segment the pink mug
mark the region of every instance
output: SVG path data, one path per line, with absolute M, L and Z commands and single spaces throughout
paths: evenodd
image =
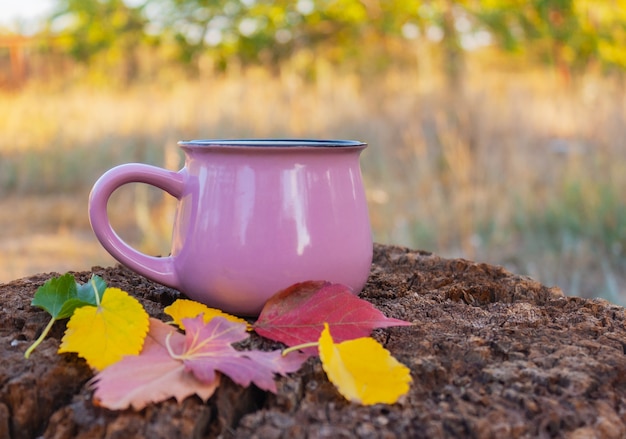
M 367 144 L 347 140 L 252 139 L 248 140 L 195 140 L 178 142 L 185 154 L 185 165 L 178 173 L 145 164 L 125 164 L 109 170 L 94 184 L 89 201 L 89 218 L 95 234 L 105 249 L 121 263 L 145 277 L 178 290 L 194 300 L 238 315 L 258 315 L 264 304 L 273 294 L 295 283 L 311 280 L 324 280 L 349 286 L 355 294 L 361 291 L 369 275 L 373 249 L 370 224 L 359 162 L 360 154 Z M 107 204 L 112 193 L 122 185 L 136 182 L 156 186 L 178 199 L 169 257 L 150 257 L 130 247 L 113 230 L 107 214 Z

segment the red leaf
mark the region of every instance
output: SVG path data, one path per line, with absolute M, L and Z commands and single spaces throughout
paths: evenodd
M 266 303 L 253 327 L 256 332 L 261 336 L 293 346 L 317 341 L 324 327 L 327 322 L 336 342 L 369 336 L 373 329 L 394 326 L 408 326 L 413 323 L 386 317 L 370 303 L 357 297 L 346 285 L 310 281 L 294 285 L 276 294 Z
M 248 337 L 245 324 L 230 321 L 222 317 L 215 317 L 205 324 L 201 315 L 193 319 L 182 319 L 186 330 L 184 351 L 179 357 L 185 365 L 186 370 L 192 373 L 199 380 L 203 382 L 213 382 L 218 371 L 228 376 L 236 383 L 246 387 L 253 383 L 261 389 L 276 392 L 274 374 L 286 375 L 299 369 L 307 357 L 296 352 L 283 356 L 281 350 L 267 352 L 255 350 L 238 351 L 232 347 L 231 343 L 243 340 Z

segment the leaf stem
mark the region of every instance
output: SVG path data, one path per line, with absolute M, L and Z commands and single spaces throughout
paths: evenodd
M 41 344 L 50 331 L 54 323 L 57 319 L 53 317 L 52 318 L 42 332 L 38 338 L 26 351 L 24 355 L 24 358 L 28 359 L 35 348 Z
M 94 288 L 94 293 L 96 301 L 96 305 L 99 309 L 100 305 L 100 299 L 96 283 L 95 282 L 94 276 L 92 276 L 90 280 L 93 290 Z
M 165 340 L 165 346 L 167 350 L 170 357 L 176 360 L 184 360 L 184 356 L 183 355 L 179 355 L 174 353 L 170 343 L 170 337 L 171 339 L 172 332 L 171 332 L 166 335 Z
M 303 349 L 311 347 L 315 347 L 319 346 L 319 342 L 308 342 L 310 343 L 305 343 L 298 345 L 292 346 L 287 348 L 282 351 L 282 356 L 285 356 L 292 352 Z

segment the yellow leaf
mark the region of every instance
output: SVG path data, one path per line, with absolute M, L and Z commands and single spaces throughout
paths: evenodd
M 213 318 L 218 316 L 223 317 L 230 321 L 239 323 L 248 324 L 245 320 L 229 314 L 225 313 L 219 309 L 211 308 L 201 303 L 190 300 L 182 299 L 178 299 L 171 305 L 165 308 L 163 311 L 171 317 L 176 325 L 185 330 L 182 320 L 186 318 L 194 318 L 203 313 L 203 319 L 204 323 L 208 323 Z
M 411 380 L 410 371 L 407 367 L 400 363 L 381 345 L 372 338 L 366 337 L 349 340 L 335 345 L 328 326 L 325 322 L 319 341 L 319 352 L 323 367 L 329 379 L 346 399 L 366 405 L 381 403 L 391 404 L 397 402 L 400 397 L 408 392 Z
M 75 310 L 69 321 L 58 353 L 73 352 L 86 359 L 87 363 L 94 369 L 101 370 L 120 360 L 126 355 L 135 355 L 140 353 L 149 327 L 149 316 L 137 300 L 118 288 L 107 288 L 103 294 L 103 298 L 99 306 L 84 306 Z

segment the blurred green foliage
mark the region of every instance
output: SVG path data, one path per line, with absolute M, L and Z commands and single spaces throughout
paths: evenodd
M 125 2 L 121 0 L 58 0 L 57 11 L 51 18 L 48 32 L 61 39 L 67 52 L 80 62 L 91 63 L 96 57 L 124 58 L 127 79 L 132 80 L 137 70 L 137 50 L 142 46 L 174 47 L 173 58 L 193 73 L 198 70 L 198 63 L 202 56 L 209 56 L 217 70 L 226 69 L 232 62 L 241 65 L 258 64 L 273 68 L 302 51 L 324 56 L 332 62 L 384 67 L 388 64 L 415 55 L 408 48 L 418 40 L 441 46 L 445 71 L 453 79 L 460 74 L 464 52 L 480 45 L 495 44 L 506 51 L 523 52 L 533 60 L 551 64 L 568 74 L 592 65 L 608 70 L 623 70 L 626 66 L 626 0 L 346 0 L 138 0 Z
M 134 79 L 137 68 L 137 51 L 140 45 L 146 41 L 145 32 L 148 21 L 142 12 L 144 6 L 136 7 L 129 7 L 123 0 L 58 0 L 57 10 L 50 19 L 51 24 L 63 20 L 65 24 L 57 31 L 60 43 L 75 60 L 85 63 L 92 63 L 97 56 L 105 56 L 116 61 L 123 60 L 126 67 L 124 73 L 126 83 Z
M 626 55 L 623 49 L 626 39 L 626 2 L 622 0 L 611 1 L 577 0 L 534 0 L 528 1 L 508 0 L 480 0 L 470 5 L 471 14 L 495 36 L 504 48 L 511 50 L 526 50 L 544 61 L 548 61 L 563 69 L 577 70 L 585 67 L 592 63 L 600 63 L 604 68 L 619 69 L 626 67 Z

